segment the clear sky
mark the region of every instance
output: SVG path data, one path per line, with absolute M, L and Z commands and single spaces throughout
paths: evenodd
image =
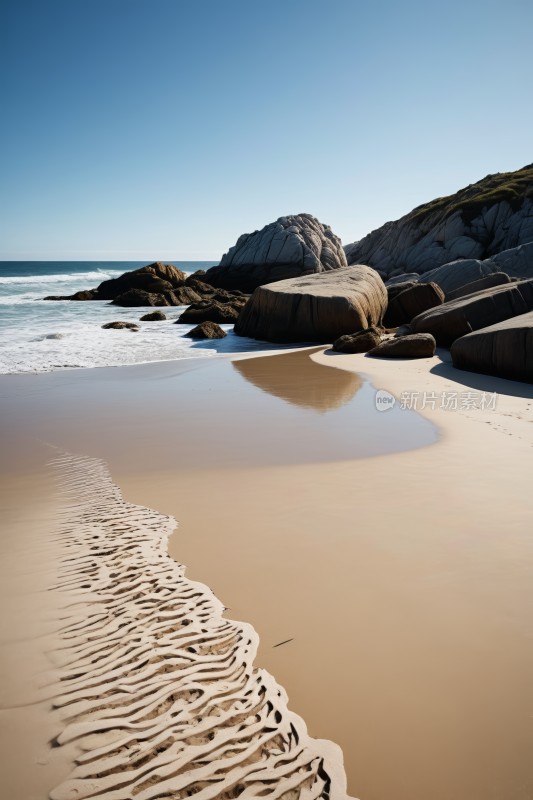
M 0 260 L 42 260 L 216 260 L 243 233 L 255 230 L 286 213 L 311 212 L 348 243 L 434 197 L 449 194 L 491 173 L 515 170 L 533 161 L 533 0 L 405 0 L 83 0 L 2 0 L 0 24 L 1 91 Z

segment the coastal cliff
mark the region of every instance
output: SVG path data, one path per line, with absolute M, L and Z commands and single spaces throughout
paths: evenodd
M 462 189 L 453 195 L 438 198 L 419 206 L 397 221 L 388 222 L 358 241 L 344 246 L 348 264 L 366 264 L 379 271 L 385 280 L 406 273 L 423 274 L 438 267 L 460 259 L 491 260 L 499 253 L 512 250 L 533 241 L 533 163 L 515 172 L 490 174 L 478 182 Z M 520 253 L 514 253 L 514 257 L 506 259 L 506 267 L 512 270 L 514 261 L 520 258 Z

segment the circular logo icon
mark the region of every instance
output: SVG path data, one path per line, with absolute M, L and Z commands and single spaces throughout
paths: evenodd
M 394 407 L 396 400 L 394 396 L 388 392 L 384 390 L 377 390 L 375 396 L 375 404 L 376 408 L 379 412 L 383 412 L 391 410 Z

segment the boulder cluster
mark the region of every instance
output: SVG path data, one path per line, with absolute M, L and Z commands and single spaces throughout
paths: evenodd
M 370 353 L 372 357 L 405 358 L 431 357 L 437 346 L 449 347 L 456 367 L 533 383 L 533 164 L 514 173 L 491 175 L 451 196 L 418 207 L 400 220 L 388 223 L 359 241 L 344 247 L 331 229 L 309 214 L 287 215 L 252 233 L 243 234 L 215 267 L 187 276 L 173 265 L 158 262 L 102 283 L 97 288 L 65 297 L 52 296 L 46 300 L 107 301 L 122 307 L 187 306 L 176 323 L 196 326 L 187 335 L 193 338 L 224 338 L 220 324 L 233 324 L 235 334 L 275 343 L 334 342 L 333 349 L 343 353 Z M 143 322 L 167 319 L 162 311 L 154 311 L 141 318 Z M 137 329 L 129 323 L 111 323 L 103 327 Z

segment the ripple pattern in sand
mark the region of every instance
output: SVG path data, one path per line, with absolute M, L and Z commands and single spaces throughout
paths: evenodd
M 223 619 L 224 607 L 207 587 L 184 577 L 185 568 L 169 557 L 166 542 L 176 525 L 175 520 L 149 509 L 124 502 L 105 465 L 98 460 L 62 454 L 51 462 L 68 503 L 59 524 L 60 569 L 58 582 L 51 590 L 64 593 L 68 612 L 61 632 L 60 667 L 49 676 L 48 688 L 63 716 L 64 728 L 56 743 L 77 742 L 80 754 L 68 779 L 51 791 L 51 800 L 78 800 L 97 797 L 103 800 L 153 800 L 160 798 L 208 800 L 259 797 L 289 800 L 346 799 L 346 782 L 340 748 L 331 742 L 308 737 L 304 720 L 288 710 L 286 693 L 266 671 L 253 667 L 259 637 L 250 625 Z

